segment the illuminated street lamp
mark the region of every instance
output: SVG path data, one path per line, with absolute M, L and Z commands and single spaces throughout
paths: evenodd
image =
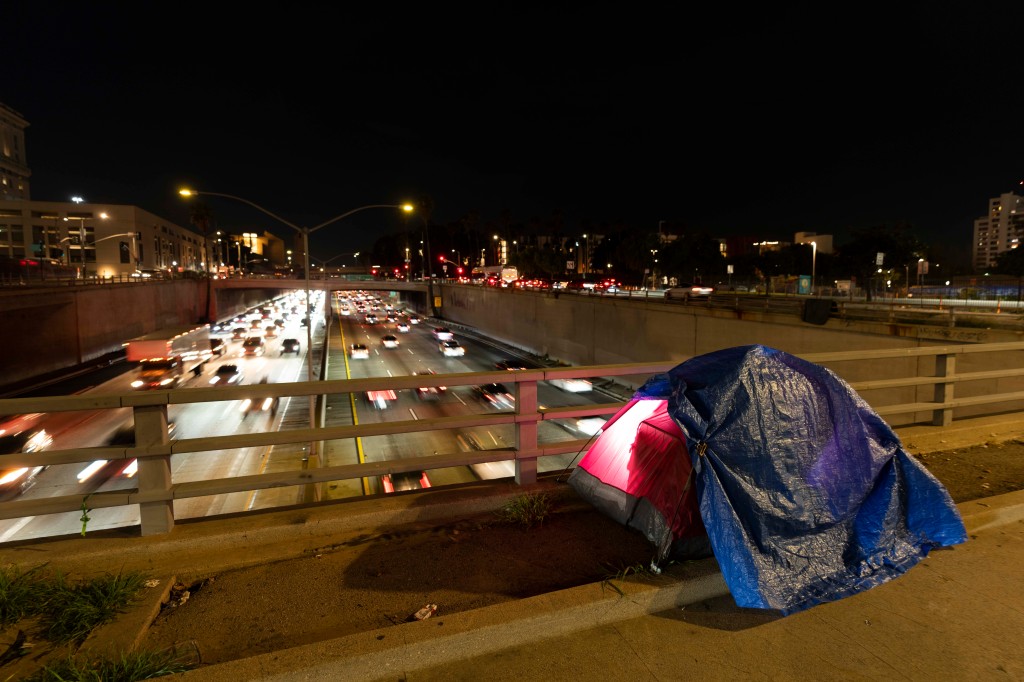
M 246 199 L 228 194 L 204 191 L 198 191 L 185 188 L 179 190 L 179 194 L 184 197 L 201 196 L 215 196 L 234 200 L 246 204 L 286 225 L 302 235 L 303 244 L 307 329 L 307 377 L 310 382 L 314 381 L 312 362 L 312 347 L 310 273 L 309 236 L 313 232 L 364 210 L 375 208 L 398 208 L 407 213 L 414 211 L 412 204 L 377 204 L 362 206 L 339 215 L 313 227 L 300 227 L 280 217 L 259 205 Z M 309 395 L 310 426 L 315 429 L 315 396 Z M 310 442 L 310 457 L 314 456 L 314 443 Z
M 79 220 L 79 226 L 80 253 L 82 260 L 82 280 L 86 279 L 87 271 L 86 248 L 86 237 L 85 222 L 86 218 L 83 216 L 73 216 L 69 217 L 65 216 L 63 220 L 66 222 L 72 220 Z M 71 197 L 75 203 L 82 203 L 84 200 L 80 197 Z M 98 217 L 104 220 L 108 218 L 108 214 L 104 213 L 99 213 Z M 70 265 L 70 248 L 68 251 L 68 262 Z M 68 241 L 72 240 L 69 236 Z
M 816 271 L 816 252 L 817 248 L 816 241 L 811 241 L 812 249 L 812 285 L 811 289 L 812 295 L 814 291 Z

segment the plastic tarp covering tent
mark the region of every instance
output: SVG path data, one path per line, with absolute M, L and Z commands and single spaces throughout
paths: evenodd
M 607 471 L 583 469 L 591 452 L 603 450 L 602 440 L 627 413 L 644 401 L 665 401 L 668 414 L 680 429 L 692 469 L 694 486 L 678 488 L 695 488 L 699 514 L 726 583 L 738 606 L 779 610 L 786 614 L 853 595 L 902 575 L 935 548 L 967 541 L 962 519 L 944 486 L 903 449 L 897 435 L 850 386 L 828 369 L 774 349 L 756 345 L 731 348 L 696 357 L 647 382 L 589 450 L 569 480 L 585 499 L 613 499 L 624 474 L 606 479 Z M 656 540 L 662 559 L 680 548 L 675 509 L 681 500 L 645 496 L 646 504 L 676 536 L 672 547 Z M 658 486 L 630 479 L 629 491 Z M 664 466 L 647 469 L 650 476 L 672 475 Z M 635 429 L 634 443 L 649 437 Z

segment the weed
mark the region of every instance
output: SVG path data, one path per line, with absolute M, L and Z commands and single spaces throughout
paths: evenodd
M 84 538 L 86 534 L 88 522 L 92 519 L 89 515 L 90 510 L 87 505 L 90 495 L 85 496 L 82 501 L 81 508 L 82 513 L 80 520 L 82 524 L 81 534 Z
M 81 642 L 97 627 L 111 621 L 137 599 L 146 579 L 142 574 L 134 573 L 107 575 L 78 583 L 70 583 L 62 574 L 57 574 L 49 584 L 45 601 L 42 608 L 42 623 L 44 636 L 49 640 L 58 643 Z
M 651 565 L 636 564 L 618 568 L 611 566 L 603 567 L 611 572 L 601 581 L 602 589 L 606 587 L 613 590 L 621 596 L 625 596 L 623 592 L 612 580 L 623 580 L 631 575 L 649 578 L 657 576 L 661 571 L 652 559 Z
M 35 615 L 39 612 L 39 607 L 44 603 L 47 590 L 45 576 L 40 570 L 41 565 L 24 572 L 16 567 L 5 567 L 0 570 L 0 627 L 8 627 L 24 617 Z
M 115 679 L 119 682 L 134 682 L 187 671 L 195 666 L 171 651 L 155 652 L 137 651 L 122 654 L 118 657 L 108 658 L 77 658 L 72 656 L 47 666 L 37 673 L 25 679 L 29 682 L 98 682 Z
M 545 519 L 551 514 L 552 504 L 550 496 L 544 493 L 531 495 L 521 495 L 511 500 L 498 509 L 496 513 L 505 522 L 531 528 L 536 525 L 542 525 Z

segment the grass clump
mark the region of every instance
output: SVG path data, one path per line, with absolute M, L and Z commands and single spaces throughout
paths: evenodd
M 25 678 L 27 682 L 135 682 L 187 671 L 195 666 L 171 651 L 157 652 L 136 651 L 122 654 L 118 657 L 106 657 L 90 658 L 70 656 L 55 663 L 48 665 L 32 676 Z
M 544 493 L 529 495 L 521 495 L 511 500 L 498 509 L 496 513 L 505 522 L 529 528 L 543 524 L 552 511 L 552 502 L 550 496 Z
M 39 608 L 45 601 L 47 590 L 46 576 L 42 571 L 42 566 L 38 566 L 23 572 L 19 567 L 6 567 L 0 568 L 0 627 L 7 627 L 17 622 L 24 617 L 35 615 L 39 612 Z
M 106 575 L 76 583 L 69 582 L 64 575 L 57 574 L 49 585 L 49 594 L 43 608 L 42 617 L 43 634 L 49 640 L 60 644 L 83 641 L 94 628 L 112 621 L 116 616 L 137 600 L 146 580 L 146 576 L 132 571 L 126 574 Z

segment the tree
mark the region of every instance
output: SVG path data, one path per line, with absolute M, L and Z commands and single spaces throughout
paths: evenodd
M 891 269 L 903 275 L 913 262 L 914 266 L 925 250 L 924 246 L 911 231 L 911 226 L 905 222 L 891 226 L 883 225 L 852 230 L 853 240 L 838 248 L 837 267 L 857 277 L 861 285 L 865 287 L 867 301 L 872 301 L 872 289 L 870 285 L 873 276 L 879 268 Z M 879 253 L 883 254 L 881 265 L 877 260 Z
M 203 202 L 193 202 L 190 218 L 190 222 L 202 232 L 204 243 L 204 261 L 206 272 L 207 287 L 206 298 L 206 313 L 203 321 L 208 323 L 213 321 L 211 320 L 212 300 L 212 280 L 209 272 L 210 266 L 208 237 L 211 214 L 209 207 Z
M 1017 298 L 1018 304 L 1022 299 L 1022 290 L 1024 290 L 1024 248 L 1018 247 L 1004 252 L 998 255 L 994 269 L 995 272 L 1016 277 L 1018 282 L 1018 293 Z

